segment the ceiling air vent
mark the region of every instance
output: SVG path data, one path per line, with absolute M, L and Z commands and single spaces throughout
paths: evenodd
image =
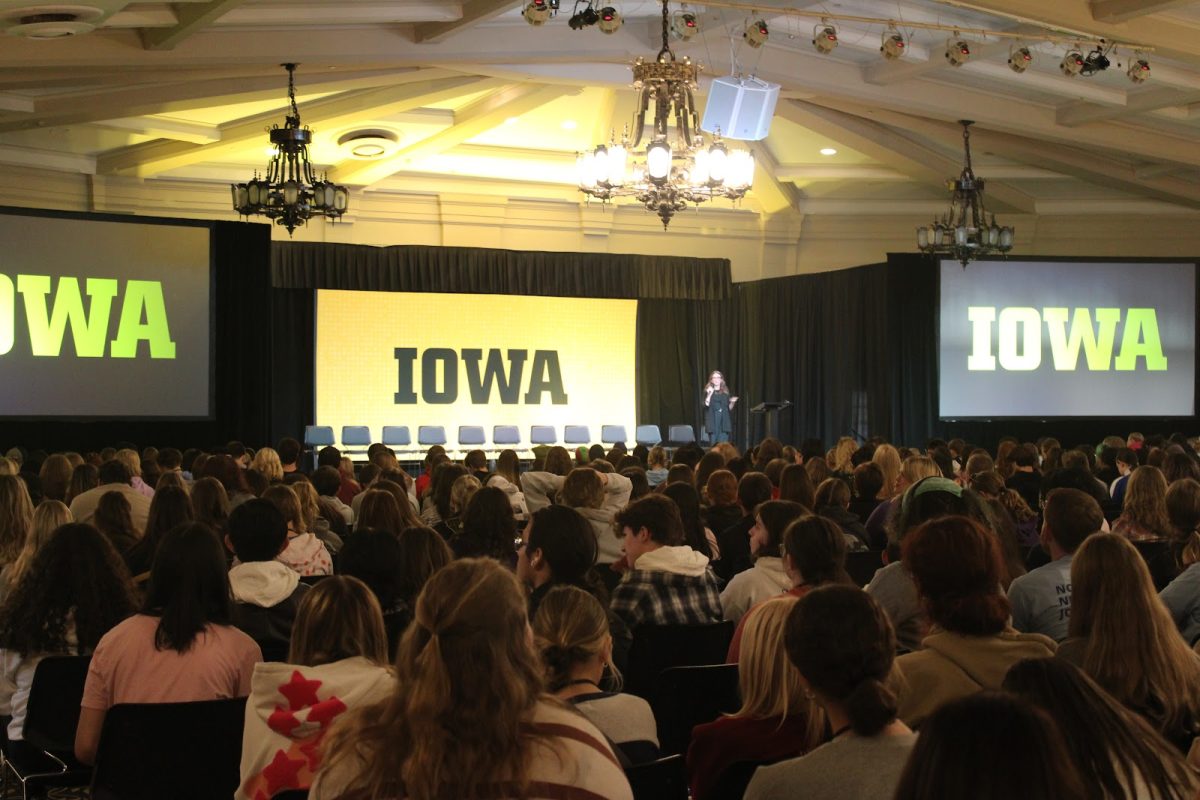
M 87 6 L 38 6 L 7 10 L 3 15 L 2 24 L 9 35 L 32 39 L 45 40 L 65 38 L 94 31 L 96 22 L 104 13 L 101 9 Z

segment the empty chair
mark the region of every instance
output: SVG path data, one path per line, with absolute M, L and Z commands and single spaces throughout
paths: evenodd
M 557 444 L 558 439 L 555 427 L 547 425 L 532 425 L 530 431 L 530 441 L 532 445 L 552 445 Z
M 341 434 L 342 455 L 364 455 L 371 444 L 370 430 L 368 426 L 343 426 Z
M 444 426 L 423 426 L 418 427 L 418 444 L 424 447 L 435 445 L 445 445 L 447 442 L 445 430 Z
M 499 448 L 514 448 L 520 446 L 521 440 L 518 426 L 512 425 L 496 425 L 493 429 L 493 435 L 492 439 L 493 445 Z
M 672 447 L 678 447 L 696 442 L 694 428 L 690 425 L 677 424 L 669 426 L 668 435 L 668 444 Z
M 627 436 L 625 425 L 602 425 L 601 434 L 601 442 L 605 444 L 625 443 Z
M 628 767 L 625 773 L 632 789 L 634 800 L 688 800 L 688 786 L 684 759 L 682 755 L 671 755 L 654 761 Z
M 473 448 L 482 447 L 486 442 L 486 436 L 483 426 L 467 425 L 469 426 L 460 426 L 458 432 L 458 443 L 460 447 L 468 447 Z
M 590 443 L 590 433 L 587 426 L 583 425 L 566 425 L 564 429 L 564 443 L 568 445 L 585 445 Z
M 91 660 L 91 656 L 52 656 L 43 659 L 36 667 L 28 699 L 23 742 L 6 742 L 4 750 L 6 798 L 9 772 L 22 786 L 22 798 L 37 796 L 50 787 L 85 786 L 90 780 L 91 768 L 76 762 L 73 754 L 75 735 L 86 676 Z
M 658 426 L 653 424 L 638 425 L 635 431 L 635 443 L 641 445 L 648 447 L 652 447 L 659 444 L 662 440 L 661 433 Z
M 238 786 L 246 698 L 181 703 L 117 704 L 110 708 L 105 717 L 92 784 L 92 799 L 97 800 L 158 800 L 169 797 L 175 800 L 207 800 L 232 797 Z
M 309 425 L 305 427 L 304 440 L 304 447 L 310 451 L 312 466 L 315 470 L 316 464 L 317 451 L 321 448 L 335 445 L 334 435 L 332 426 Z
M 717 664 L 704 666 L 683 666 L 666 669 L 659 676 L 652 703 L 659 734 L 661 753 L 686 753 L 693 727 L 714 721 L 724 714 L 732 714 L 741 707 L 737 664 Z
M 384 426 L 382 434 L 382 443 L 386 446 L 393 448 L 410 448 L 412 443 L 410 431 L 408 426 Z
M 702 625 L 639 625 L 634 630 L 625 673 L 625 691 L 650 699 L 662 672 L 672 667 L 724 664 L 734 627 L 733 621 Z

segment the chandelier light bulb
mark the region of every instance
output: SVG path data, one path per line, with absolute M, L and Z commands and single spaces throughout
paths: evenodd
M 715 183 L 724 183 L 726 179 L 728 155 L 724 146 L 720 144 L 714 144 L 708 150 L 708 168 L 710 180 Z
M 672 155 L 670 145 L 664 140 L 656 140 L 649 145 L 646 152 L 646 168 L 649 179 L 655 182 L 663 182 L 670 176 Z

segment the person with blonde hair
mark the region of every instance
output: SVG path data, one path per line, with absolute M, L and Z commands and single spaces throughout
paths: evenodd
M 659 754 L 656 722 L 649 704 L 642 698 L 619 692 L 620 674 L 613 660 L 613 643 L 606 609 L 591 593 L 576 586 L 560 585 L 551 589 L 540 602 L 532 621 L 534 640 L 544 664 L 548 690 L 556 697 L 571 704 L 593 723 L 623 754 L 631 764 L 655 760 Z M 607 672 L 610 683 L 619 691 L 606 691 L 601 687 Z
M 826 723 L 825 714 L 816 703 L 782 644 L 788 618 L 799 599 L 791 595 L 769 599 L 758 606 L 744 628 L 738 667 L 741 707 L 733 714 L 694 728 L 687 754 L 687 764 L 693 800 L 723 800 L 715 790 L 726 770 L 738 762 L 773 762 L 804 755 L 823 741 Z
M 17 476 L 19 473 L 19 467 L 17 463 L 11 459 L 4 456 L 0 456 L 0 476 Z
M 32 564 L 37 554 L 57 529 L 74 521 L 68 507 L 60 501 L 47 499 L 42 501 L 34 510 L 26 538 L 21 551 L 15 560 L 0 569 L 0 598 L 6 596 L 17 586 Z
M 647 457 L 647 478 L 650 486 L 654 487 L 666 481 L 669 472 L 667 452 L 662 446 L 655 446 L 649 449 Z
M 294 480 L 288 484 L 294 491 L 300 503 L 301 512 L 304 520 L 305 530 L 312 533 L 335 552 L 339 552 L 343 544 L 341 536 L 334 532 L 330 521 L 322 515 L 320 498 L 313 484 L 307 480 Z
M 394 797 L 402 794 L 415 799 L 493 797 L 518 797 L 530 800 L 582 797 L 632 800 L 632 792 L 615 755 L 593 723 L 545 693 L 543 670 L 531 642 L 524 593 L 514 574 L 491 559 L 465 559 L 448 565 L 430 578 L 417 601 L 414 621 L 402 638 L 396 658 L 397 681 L 390 696 L 375 705 L 349 712 L 336 722 L 324 740 L 324 763 L 310 790 L 310 800 L 352 797 Z
M 294 762 L 301 761 L 291 788 L 308 789 L 321 762 L 320 740 L 329 723 L 350 709 L 361 708 L 383 700 L 394 691 L 395 677 L 388 665 L 387 641 L 380 605 L 368 586 L 355 577 L 333 576 L 316 584 L 301 603 L 293 629 L 287 663 L 269 662 L 255 664 L 243 733 L 241 780 L 235 799 L 252 800 L 271 790 L 275 780 L 271 765 L 281 756 Z M 298 684 L 312 689 L 294 703 L 292 691 Z M 287 708 L 290 715 L 283 724 L 279 723 L 280 708 Z
M 858 447 L 856 440 L 851 437 L 841 437 L 831 452 L 828 465 L 837 476 L 848 480 L 854 469 L 852 458 Z
M 887 500 L 899 494 L 902 490 L 898 485 L 902 464 L 899 452 L 895 447 L 889 444 L 881 444 L 876 449 L 871 460 L 880 467 L 884 475 L 884 484 L 878 497 L 882 500 Z
M 144 481 L 141 456 L 134 450 L 130 448 L 125 448 L 117 451 L 114 458 L 127 466 L 131 475 L 129 483 L 134 490 L 148 498 L 153 498 L 154 489 Z
M 1134 543 L 1149 567 L 1156 589 L 1161 590 L 1179 575 L 1179 568 L 1173 549 L 1174 527 L 1168 512 L 1166 498 L 1169 486 L 1163 472 L 1156 467 L 1148 465 L 1136 468 L 1128 479 L 1120 517 L 1112 524 L 1111 530 Z
M 917 455 L 906 458 L 899 464 L 894 493 L 886 497 L 888 483 L 886 470 L 884 470 L 884 487 L 880 494 L 881 501 L 870 514 L 865 524 L 868 544 L 885 544 L 889 541 L 888 530 L 900 507 L 903 494 L 912 486 L 927 478 L 942 477 L 942 472 L 933 459 L 927 456 Z M 883 469 L 883 465 L 876 461 L 877 466 Z
M 17 558 L 24 547 L 33 519 L 34 509 L 25 481 L 15 475 L 0 475 L 0 566 L 12 564 Z
M 1125 706 L 1147 718 L 1151 724 L 1185 753 L 1200 727 L 1200 661 L 1180 635 L 1170 613 L 1155 591 L 1147 565 L 1132 544 L 1120 534 L 1102 533 L 1089 536 L 1077 550 L 1071 563 L 1072 607 L 1069 628 L 1070 638 L 1060 646 L 1058 655 L 1079 666 Z
M 265 476 L 270 483 L 278 483 L 283 481 L 284 474 L 283 467 L 278 452 L 270 447 L 263 447 L 256 452 L 250 464 L 250 468 L 257 471 Z
M 278 509 L 286 521 L 288 542 L 284 550 L 276 556 L 276 560 L 288 566 L 300 576 L 329 575 L 333 573 L 332 557 L 324 543 L 304 527 L 304 520 L 297 494 L 291 486 L 280 484 L 268 488 L 263 494 L 262 499 L 267 500 Z

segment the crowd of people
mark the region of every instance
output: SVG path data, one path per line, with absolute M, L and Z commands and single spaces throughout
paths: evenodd
M 639 640 L 671 625 L 726 631 L 727 663 L 737 666 L 739 707 L 695 727 L 683 755 L 692 800 L 1014 798 L 1192 800 L 1200 787 L 1200 461 L 1195 440 L 1134 434 L 1068 448 L 1052 438 L 1028 444 L 1006 438 L 992 451 L 954 439 L 905 448 L 880 440 L 806 441 L 796 448 L 769 438 L 742 454 L 729 441 L 702 448 L 539 448 L 530 463 L 505 450 L 493 462 L 480 450 L 456 459 L 434 446 L 410 475 L 390 449 L 374 444 L 358 465 L 330 446 L 309 457 L 294 438 L 252 451 L 236 441 L 210 451 L 122 447 L 92 453 L 10 452 L 0 459 L 0 706 L 7 752 L 21 747 L 33 673 L 47 655 L 90 655 L 74 754 L 84 764 L 95 761 L 107 713 L 115 705 L 247 697 L 239 800 L 257 800 L 297 787 L 313 798 L 633 798 L 626 771 L 667 755 L 653 703 L 621 690 Z

